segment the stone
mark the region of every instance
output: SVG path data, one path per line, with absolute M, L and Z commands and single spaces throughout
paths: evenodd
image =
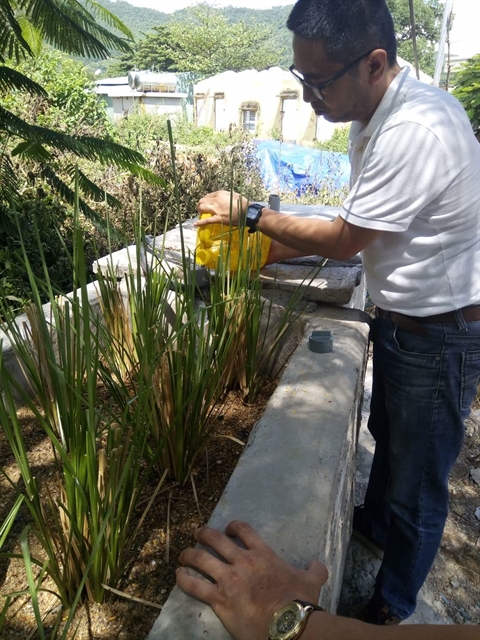
M 470 475 L 473 480 L 476 484 L 480 486 L 480 468 L 476 468 L 472 467 L 471 469 L 470 467 Z
M 480 519 L 480 507 L 478 507 L 475 512 L 475 516 L 479 521 Z

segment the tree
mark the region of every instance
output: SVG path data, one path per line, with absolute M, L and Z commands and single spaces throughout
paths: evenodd
M 0 0 L 0 97 L 24 92 L 41 100 L 49 99 L 45 88 L 22 71 L 18 65 L 27 58 L 35 58 L 41 51 L 43 42 L 78 56 L 108 56 L 111 48 L 124 52 L 129 51 L 132 37 L 128 28 L 111 13 L 92 0 Z M 3 224 L 8 217 L 9 207 L 19 204 L 19 184 L 14 164 L 19 158 L 35 164 L 37 177 L 47 181 L 68 203 L 73 204 L 76 195 L 71 187 L 76 170 L 70 156 L 120 166 L 138 175 L 151 176 L 150 172 L 143 168 L 144 159 L 140 154 L 115 143 L 88 135 L 73 135 L 28 121 L 8 108 L 5 104 L 0 104 L 0 205 L 3 201 Z M 104 192 L 80 170 L 77 174 L 80 192 L 97 200 L 104 200 Z M 82 199 L 79 204 L 85 215 L 99 221 L 95 211 Z M 115 35 L 98 20 L 119 31 L 121 35 Z M 118 201 L 110 197 L 111 204 L 118 205 Z
M 455 80 L 455 86 L 453 93 L 460 101 L 466 110 L 472 124 L 474 132 L 479 136 L 480 134 L 480 54 L 477 54 L 463 63 L 456 73 Z
M 131 60 L 133 67 L 140 69 L 149 69 L 161 71 L 169 71 L 176 68 L 176 60 L 172 53 L 178 45 L 175 40 L 175 36 L 171 29 L 165 25 L 161 25 L 153 28 L 153 33 L 139 43 Z
M 433 76 L 435 68 L 436 46 L 439 40 L 443 10 L 443 4 L 438 0 L 414 0 L 414 4 L 419 64 L 421 70 Z M 398 55 L 410 62 L 414 62 L 412 39 L 412 30 L 408 0 L 387 0 L 387 4 L 393 16 L 398 45 Z
M 139 43 L 132 60 L 132 64 L 140 68 L 147 68 L 165 71 L 190 72 L 198 74 L 198 77 L 205 77 L 229 70 L 240 71 L 247 69 L 262 69 L 279 64 L 280 52 L 265 43 L 270 36 L 266 29 L 241 22 L 231 24 L 220 10 L 205 4 L 200 4 L 189 10 L 185 15 L 186 22 L 180 21 L 171 23 L 155 28 L 155 32 Z

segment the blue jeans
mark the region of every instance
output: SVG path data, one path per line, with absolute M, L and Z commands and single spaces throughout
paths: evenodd
M 417 595 L 431 567 L 440 544 L 448 511 L 448 475 L 462 447 L 464 435 L 464 420 L 468 417 L 480 378 L 480 322 L 465 323 L 462 315 L 456 313 L 457 323 L 423 325 L 428 329 L 429 337 L 421 337 L 395 326 L 389 319 L 375 318 L 372 328 L 373 350 L 373 384 L 370 416 L 368 428 L 377 442 L 365 500 L 365 512 L 374 538 L 385 547 L 384 559 L 377 577 L 374 598 L 386 605 L 392 613 L 403 620 L 415 611 Z

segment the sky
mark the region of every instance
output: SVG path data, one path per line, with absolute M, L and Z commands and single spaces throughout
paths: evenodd
M 453 54 L 462 58 L 468 57 L 480 52 L 480 0 L 454 0 L 454 8 L 455 18 L 451 38 Z M 194 4 L 193 0 L 146 0 L 126 0 L 132 5 L 146 7 L 169 13 Z M 231 5 L 259 9 L 267 9 L 273 6 L 282 6 L 294 4 L 292 0 L 217 0 L 211 3 L 223 7 Z

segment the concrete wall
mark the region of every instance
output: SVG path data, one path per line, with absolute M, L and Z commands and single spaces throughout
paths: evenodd
M 322 140 L 329 139 L 337 125 L 328 122 L 322 118 L 317 118 L 310 105 L 303 101 L 302 87 L 289 72 L 276 67 L 260 72 L 252 70 L 237 73 L 230 71 L 217 75 L 197 83 L 194 87 L 196 122 L 200 125 L 226 129 L 231 125 L 242 127 L 244 110 L 256 111 L 256 137 L 264 139 L 275 137 L 282 133 L 284 140 L 300 143 L 311 143 L 316 139 Z
M 157 115 L 181 113 L 186 94 L 178 94 L 174 96 L 166 94 L 131 92 L 131 94 L 115 95 L 99 94 L 99 97 L 106 101 L 107 105 L 107 114 L 113 120 L 117 120 L 124 116 L 135 108 L 139 108 L 150 115 Z

